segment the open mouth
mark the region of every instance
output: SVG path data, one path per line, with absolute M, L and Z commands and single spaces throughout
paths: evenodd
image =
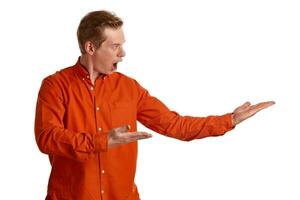
M 119 63 L 115 62 L 117 63 L 113 63 L 113 70 L 116 70 L 117 68 L 117 64 Z

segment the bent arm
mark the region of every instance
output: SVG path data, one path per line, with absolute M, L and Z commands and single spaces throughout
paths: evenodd
M 102 135 L 95 135 L 90 133 L 84 132 L 75 132 L 64 127 L 63 118 L 64 118 L 65 108 L 62 93 L 56 88 L 58 88 L 51 80 L 45 79 L 42 84 L 38 96 L 36 108 L 35 125 L 35 136 L 37 144 L 41 152 L 51 155 L 57 155 L 66 157 L 80 161 L 84 161 L 88 159 L 94 153 L 107 150 L 107 138 L 106 134 Z

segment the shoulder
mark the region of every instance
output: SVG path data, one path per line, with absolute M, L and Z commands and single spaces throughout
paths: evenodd
M 133 78 L 129 77 L 129 76 L 124 74 L 120 72 L 114 72 L 112 75 L 117 79 L 121 79 L 130 81 L 131 80 L 135 80 Z
M 136 79 L 119 72 L 114 72 L 114 74 L 112 74 L 113 79 L 116 84 L 115 87 L 119 87 L 117 86 L 128 88 L 126 89 L 132 90 L 136 92 L 141 93 L 148 92 Z
M 50 84 L 56 85 L 65 84 L 73 80 L 75 75 L 74 73 L 73 66 L 69 67 L 63 68 L 61 70 L 57 71 L 54 73 L 44 78 L 43 82 L 46 82 Z
M 136 85 L 137 83 L 137 81 L 133 78 L 120 72 L 114 72 L 112 75 L 115 80 L 123 82 L 128 82 L 126 83 Z

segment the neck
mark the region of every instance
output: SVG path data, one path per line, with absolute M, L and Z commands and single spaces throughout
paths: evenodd
M 80 60 L 81 65 L 83 65 L 85 67 L 89 74 L 90 79 L 93 85 L 94 85 L 95 81 L 99 74 L 98 72 L 94 71 L 94 68 L 93 63 L 89 57 L 87 56 L 89 55 L 81 55 Z

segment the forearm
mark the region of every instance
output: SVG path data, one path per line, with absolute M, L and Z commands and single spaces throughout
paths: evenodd
M 190 140 L 203 138 L 211 136 L 217 136 L 224 135 L 226 132 L 231 130 L 234 126 L 232 122 L 232 115 L 231 113 L 220 116 L 197 117 L 185 116 L 180 116 L 178 113 L 170 111 L 162 115 L 158 118 L 151 120 L 150 123 L 146 124 L 147 127 L 169 137 L 171 137 L 186 141 L 190 141 Z
M 100 135 L 93 135 L 89 133 L 78 132 L 73 132 L 69 130 L 61 128 L 57 126 L 50 126 L 43 128 L 36 125 L 35 131 L 36 141 L 39 148 L 42 152 L 48 154 L 52 154 L 66 157 L 80 161 L 84 161 L 90 158 L 93 154 L 98 153 L 102 151 L 107 151 L 107 138 L 106 134 Z

